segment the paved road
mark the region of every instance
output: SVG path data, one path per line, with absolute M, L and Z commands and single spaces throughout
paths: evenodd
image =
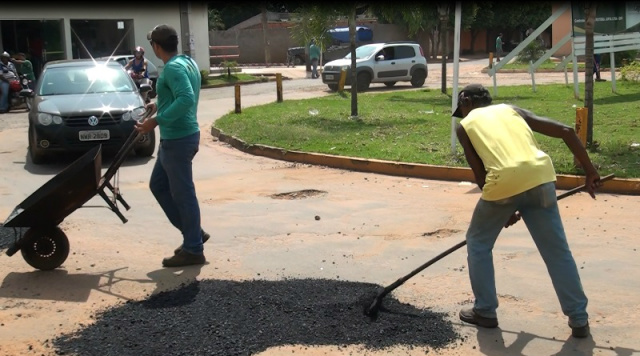
M 124 225 L 107 209 L 79 209 L 60 225 L 70 238 L 72 253 L 60 270 L 49 274 L 35 272 L 18 256 L 0 255 L 0 325 L 0 355 L 54 354 L 47 341 L 92 322 L 96 311 L 125 301 L 143 299 L 150 293 L 170 289 L 195 279 L 239 280 L 297 278 L 326 278 L 388 285 L 442 251 L 461 241 L 479 192 L 472 184 L 385 176 L 288 163 L 247 155 L 214 140 L 207 129 L 215 119 L 234 109 L 232 88 L 203 90 L 200 114 L 203 137 L 200 150 L 193 164 L 204 227 L 214 235 L 204 249 L 210 263 L 199 269 L 169 270 L 160 268 L 160 260 L 180 244 L 175 230 L 169 225 L 146 186 L 154 160 L 131 159 L 120 168 L 119 185 L 132 209 L 124 213 L 130 221 Z M 640 309 L 639 261 L 636 247 L 640 221 L 636 216 L 640 197 L 601 194 L 595 202 L 585 194 L 577 194 L 560 205 L 590 304 L 593 338 L 579 342 L 568 337 L 569 332 L 543 265 L 523 223 L 510 227 L 499 240 L 494 253 L 500 301 L 500 329 L 480 331 L 457 322 L 456 313 L 461 306 L 468 305 L 471 297 L 464 250 L 450 255 L 397 290 L 393 296 L 404 302 L 446 313 L 465 339 L 445 350 L 430 350 L 430 354 L 454 356 L 568 355 L 640 355 L 639 314 L 631 312 Z M 7 216 L 18 203 L 65 167 L 64 161 L 50 166 L 34 166 L 26 159 L 27 125 L 25 113 L 0 115 L 0 216 Z M 263 356 L 295 353 L 304 356 L 361 354 L 356 347 L 327 346 L 306 348 L 295 345 L 264 351 Z M 276 100 L 274 82 L 243 87 L 243 105 L 258 105 Z M 284 94 L 286 99 L 311 97 L 325 92 L 312 79 L 285 81 Z M 368 353 L 372 355 L 424 355 L 426 350 L 401 348 Z M 319 195 L 277 200 L 279 194 L 315 190 Z M 440 87 L 436 75 L 432 72 L 428 86 Z M 476 72 L 467 72 L 461 78 L 475 79 Z M 98 197 L 88 205 L 105 205 Z

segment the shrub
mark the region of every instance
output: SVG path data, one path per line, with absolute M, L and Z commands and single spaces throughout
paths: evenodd
M 539 41 L 532 41 L 522 50 L 518 56 L 517 62 L 522 63 L 528 64 L 532 61 L 537 61 L 544 53 L 546 49 L 543 47 Z
M 634 61 L 620 69 L 621 73 L 621 80 L 626 81 L 636 82 L 640 82 L 640 61 L 636 60 L 634 60 Z
M 238 68 L 238 65 L 236 61 L 228 61 L 224 60 L 220 65 L 220 67 L 225 68 L 226 68 L 227 73 L 228 77 L 230 77 L 232 72 L 234 72 L 234 73 L 238 71 L 237 66 Z
M 209 71 L 207 70 L 200 70 L 201 80 L 201 85 L 203 85 L 207 84 L 209 76 Z
M 623 66 L 623 61 L 630 63 L 636 60 L 638 54 L 638 50 L 629 50 L 631 51 L 614 52 L 615 67 L 619 68 Z M 601 66 L 605 67 L 610 68 L 610 53 L 602 53 L 601 58 Z

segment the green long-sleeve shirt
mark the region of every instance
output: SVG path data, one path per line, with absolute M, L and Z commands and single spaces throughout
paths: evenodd
M 175 139 L 184 137 L 199 131 L 197 119 L 197 109 L 201 84 L 201 76 L 197 64 L 189 57 L 185 55 L 176 55 L 167 62 L 156 83 L 157 98 L 157 113 L 156 118 L 162 139 Z

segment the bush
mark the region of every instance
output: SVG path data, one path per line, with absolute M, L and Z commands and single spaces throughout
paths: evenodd
M 636 60 L 634 60 L 634 61 L 620 69 L 621 73 L 621 80 L 626 81 L 636 82 L 640 82 L 640 61 Z
M 517 62 L 522 63 L 528 64 L 532 61 L 534 62 L 538 60 L 544 54 L 546 50 L 539 41 L 535 40 L 528 44 L 521 52 L 518 56 Z
M 631 51 L 615 52 L 614 55 L 615 65 L 618 69 L 623 66 L 623 61 L 630 63 L 636 60 L 638 54 L 638 50 L 629 50 Z M 610 68 L 610 53 L 602 53 L 601 58 L 601 66 L 605 67 Z
M 238 71 L 238 65 L 236 61 L 228 61 L 224 60 L 220 65 L 220 67 L 225 68 L 227 72 L 228 77 L 230 77 L 232 72 L 234 72 L 234 73 Z
M 209 71 L 207 70 L 200 70 L 201 80 L 201 85 L 203 85 L 207 84 L 209 76 Z

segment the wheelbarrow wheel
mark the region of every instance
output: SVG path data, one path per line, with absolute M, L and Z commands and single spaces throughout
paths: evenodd
M 66 235 L 58 226 L 49 228 L 31 228 L 24 234 L 23 239 L 29 242 L 21 248 L 21 253 L 25 261 L 31 266 L 40 270 L 52 270 L 59 267 L 64 263 L 68 256 L 70 249 L 69 241 Z

